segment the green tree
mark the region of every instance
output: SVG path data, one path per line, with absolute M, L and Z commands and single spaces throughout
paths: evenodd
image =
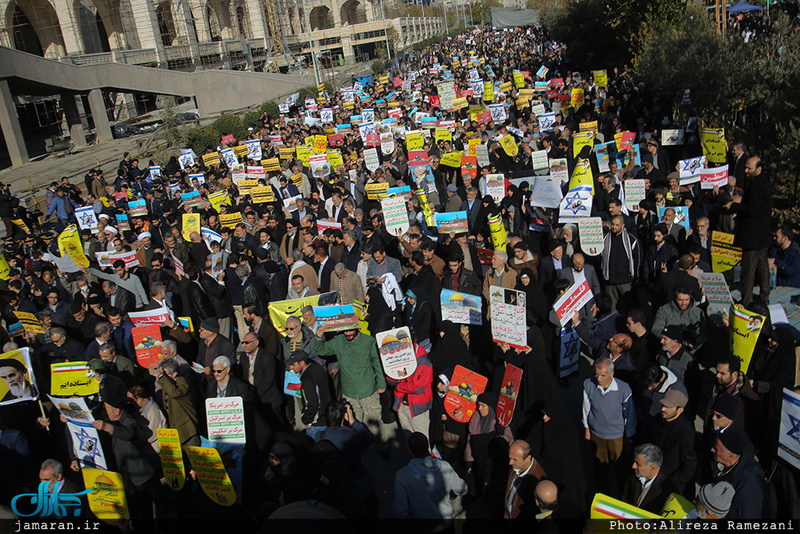
M 219 137 L 226 135 L 232 135 L 237 139 L 244 139 L 247 134 L 246 128 L 241 118 L 235 115 L 222 114 L 211 125 L 211 129 L 217 133 Z
M 491 21 L 491 7 L 502 7 L 502 3 L 498 0 L 480 0 L 471 3 L 471 11 L 473 20 L 475 25 L 489 24 Z
M 206 148 L 216 149 L 220 142 L 220 138 L 214 129 L 208 127 L 204 128 L 195 128 L 188 131 L 186 135 L 186 146 L 190 147 L 194 152 L 200 156 L 205 153 Z

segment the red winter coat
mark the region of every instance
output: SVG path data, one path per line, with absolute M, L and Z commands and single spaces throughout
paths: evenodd
M 417 367 L 412 375 L 396 382 L 395 392 L 394 391 L 395 399 L 393 410 L 398 411 L 405 398 L 410 409 L 413 418 L 416 416 L 430 410 L 432 402 L 432 392 L 433 372 L 432 365 L 425 350 L 420 346 L 415 344 Z M 391 382 L 395 381 L 390 378 L 386 378 Z

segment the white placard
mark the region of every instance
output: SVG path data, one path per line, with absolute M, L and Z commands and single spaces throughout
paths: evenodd
M 493 340 L 498 343 L 506 343 L 516 348 L 525 348 L 527 344 L 526 311 L 526 295 L 523 291 L 519 291 L 496 286 L 490 286 L 490 298 L 491 328 Z
M 388 377 L 397 380 L 401 380 L 412 376 L 417 366 L 414 344 L 408 327 L 403 327 L 378 333 L 375 335 L 384 371 Z

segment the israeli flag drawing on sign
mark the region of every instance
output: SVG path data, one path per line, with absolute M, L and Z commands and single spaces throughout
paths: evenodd
M 560 204 L 559 215 L 559 223 L 570 222 L 579 222 L 580 219 L 590 217 L 592 206 L 592 185 L 582 185 L 570 189 Z
M 507 115 L 506 110 L 504 104 L 494 104 L 489 106 L 491 114 L 492 121 L 496 123 L 505 121 L 507 119 Z

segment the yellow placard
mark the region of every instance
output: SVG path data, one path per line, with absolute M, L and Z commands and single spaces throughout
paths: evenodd
M 519 98 L 524 98 L 528 100 L 532 99 L 534 91 L 530 88 L 519 89 Z
M 344 165 L 344 161 L 342 155 L 338 150 L 337 150 L 327 152 L 327 159 L 331 164 L 334 169 L 340 165 Z
M 568 186 L 570 190 L 578 186 L 584 185 L 592 187 L 592 195 L 594 195 L 594 184 L 593 175 L 589 159 L 579 159 L 576 164 Z
M 608 79 L 607 72 L 604 68 L 603 70 L 592 70 L 594 81 L 596 86 L 601 87 L 608 87 Z
M 430 227 L 435 226 L 435 222 L 433 212 L 432 210 L 426 194 L 423 190 L 415 190 L 415 194 L 419 202 L 425 218 L 426 224 Z
M 365 185 L 365 189 L 368 199 L 373 200 L 377 200 L 379 196 L 385 194 L 389 186 L 388 182 L 380 182 L 378 183 L 369 183 Z
M 435 130 L 435 140 L 437 143 L 441 141 L 447 141 L 452 142 L 452 133 L 449 128 L 441 127 L 437 127 Z
M 408 151 L 417 150 L 422 150 L 424 147 L 425 141 L 423 133 L 420 131 L 415 131 L 411 132 L 406 132 L 406 141 Z
M 345 101 L 343 104 L 343 109 L 348 110 L 353 110 L 354 108 L 354 102 L 352 101 Z
M 83 396 L 93 395 L 99 393 L 99 382 L 93 377 L 87 377 L 88 363 L 84 361 L 56 363 L 51 364 L 51 395 L 60 397 Z
M 501 84 L 499 88 L 501 92 L 509 92 L 512 88 L 513 87 L 512 82 L 506 82 Z
M 268 158 L 270 159 L 265 159 L 261 161 L 262 166 L 266 172 L 276 172 L 280 171 L 281 165 L 280 167 L 280 162 L 279 158 Z
M 499 142 L 505 153 L 510 157 L 515 157 L 519 150 L 519 148 L 512 134 L 508 134 L 500 138 Z
M 583 147 L 587 146 L 591 148 L 593 145 L 594 134 L 590 131 L 589 132 L 579 133 L 573 134 L 573 154 L 576 158 L 579 156 Z
M 725 140 L 724 129 L 703 129 L 701 132 L 701 143 L 703 147 L 703 153 L 709 162 L 720 164 L 724 164 L 727 160 L 727 154 L 725 146 Z
M 481 105 L 471 105 L 469 106 L 470 114 L 470 120 L 473 121 L 477 121 L 477 118 L 478 114 L 483 113 L 485 110 L 483 106 Z
M 324 83 L 320 83 L 317 87 L 318 93 L 322 93 L 325 89 L 325 87 Z
M 323 154 L 326 152 L 327 142 L 327 136 L 323 135 L 314 135 L 314 142 L 313 149 L 316 154 Z
M 327 104 L 327 100 L 324 96 L 320 96 L 315 99 L 317 104 L 322 105 L 323 105 Z
M 303 175 L 300 173 L 299 173 L 292 175 L 290 178 L 290 182 L 298 188 L 298 190 L 302 187 L 303 179 Z
M 41 324 L 34 314 L 26 312 L 13 311 L 14 314 L 22 325 L 25 332 L 31 332 L 39 334 L 45 334 L 45 332 L 41 325 Z
M 188 214 L 184 213 L 182 216 L 182 236 L 187 241 L 191 241 L 191 233 L 196 232 L 199 234 L 201 231 L 200 213 L 192 213 Z
M 456 98 L 452 100 L 453 109 L 457 109 L 455 110 L 462 109 L 468 107 L 468 101 L 466 97 L 462 97 L 460 98 Z
M 255 204 L 274 202 L 275 201 L 274 194 L 272 187 L 268 186 L 257 186 L 250 189 L 249 193 L 252 199 Z
M 486 102 L 492 102 L 494 98 L 494 84 L 490 81 L 486 81 L 484 84 L 484 89 L 483 100 Z
M 480 145 L 482 141 L 478 138 L 473 138 L 468 140 L 468 156 L 476 156 L 476 146 Z
M 308 148 L 313 148 L 314 142 L 314 136 L 309 136 L 304 139 L 305 146 L 310 147 Z
M 710 250 L 712 261 L 712 272 L 724 272 L 730 270 L 741 262 L 742 258 L 742 249 L 733 245 L 734 241 L 734 235 L 732 234 L 719 231 L 714 231 L 712 235 L 712 240 Z
M 185 448 L 189 461 L 204 492 L 211 500 L 222 506 L 232 506 L 236 501 L 236 493 L 218 451 L 213 448 L 189 446 Z
M 291 160 L 294 156 L 294 148 L 290 147 L 281 147 L 279 150 L 279 156 L 281 160 Z
M 185 481 L 185 470 L 179 433 L 177 429 L 165 428 L 156 429 L 159 448 L 159 454 L 161 461 L 163 474 L 170 488 L 174 491 L 179 491 L 184 487 Z
M 237 145 L 233 147 L 232 148 L 235 155 L 240 158 L 245 157 L 249 155 L 249 150 L 246 144 L 244 145 Z
M 462 152 L 460 151 L 455 151 L 442 155 L 440 159 L 440 165 L 457 168 L 460 168 L 461 164 Z
M 76 226 L 72 224 L 62 231 L 58 238 L 58 242 L 59 250 L 62 256 L 69 255 L 76 264 L 85 268 L 89 268 L 89 261 L 86 257 L 83 251 L 83 244 Z
M 488 219 L 492 242 L 494 250 L 506 251 L 507 239 L 507 234 L 501 217 L 499 214 Z
M 523 109 L 527 107 L 530 107 L 530 100 L 522 98 L 518 98 L 515 102 L 517 109 Z
M 581 88 L 573 88 L 571 92 L 571 98 L 570 103 L 573 108 L 578 109 L 583 104 L 584 96 L 584 90 Z
M 26 224 L 22 219 L 12 219 L 12 223 L 26 233 L 31 233 L 30 230 Z
M 590 515 L 590 519 L 607 519 L 618 520 L 622 518 L 626 520 L 645 519 L 659 519 L 658 515 L 644 510 L 619 500 L 597 492 L 591 504 Z
M 388 84 L 388 76 L 386 75 L 379 77 L 379 83 L 384 85 Z
M 220 165 L 220 155 L 216 152 L 212 152 L 202 156 L 202 160 L 205 166 L 208 167 L 212 165 Z
M 6 260 L 4 255 L 0 252 L 0 279 L 8 281 L 9 277 L 10 267 Z
M 319 301 L 319 295 L 315 295 L 298 299 L 294 299 L 270 302 L 268 308 L 270 320 L 280 335 L 285 336 L 287 331 L 286 326 L 286 322 L 290 316 L 300 317 L 303 308 L 307 306 L 316 306 Z
M 741 373 L 747 373 L 753 354 L 755 346 L 764 323 L 766 317 L 747 310 L 740 306 L 735 306 L 731 315 L 730 336 L 732 354 L 741 360 Z
M 258 180 L 240 180 L 237 186 L 239 191 L 239 195 L 244 195 L 249 194 L 250 189 L 258 186 Z
M 667 518 L 674 520 L 682 519 L 691 511 L 696 507 L 691 501 L 676 493 L 672 493 L 665 503 L 661 512 L 661 516 Z
M 184 328 L 188 328 L 189 332 L 194 332 L 195 330 L 191 317 L 187 316 L 183 317 L 177 317 L 179 322 Z
M 222 226 L 231 229 L 235 228 L 237 224 L 243 222 L 242 216 L 240 212 L 236 212 L 231 214 L 220 214 L 220 222 Z
M 583 133 L 590 132 L 596 133 L 598 128 L 597 120 L 579 124 L 579 132 Z
M 388 102 L 388 108 L 391 109 L 397 108 L 399 107 L 401 103 L 398 101 L 392 101 Z
M 297 158 L 301 161 L 305 167 L 309 166 L 310 157 L 312 150 L 308 147 L 299 146 L 296 148 Z
M 111 525 L 118 525 L 120 520 L 126 520 L 130 518 L 122 476 L 118 473 L 87 467 L 83 467 L 81 471 L 86 489 L 92 490 L 86 497 L 90 508 L 97 518 Z
M 208 199 L 212 206 L 218 213 L 221 212 L 221 204 L 231 205 L 231 201 L 227 190 L 222 190 L 208 195 Z
M 519 89 L 523 88 L 525 83 L 523 74 L 519 71 L 515 71 L 514 70 L 513 75 L 514 86 Z

